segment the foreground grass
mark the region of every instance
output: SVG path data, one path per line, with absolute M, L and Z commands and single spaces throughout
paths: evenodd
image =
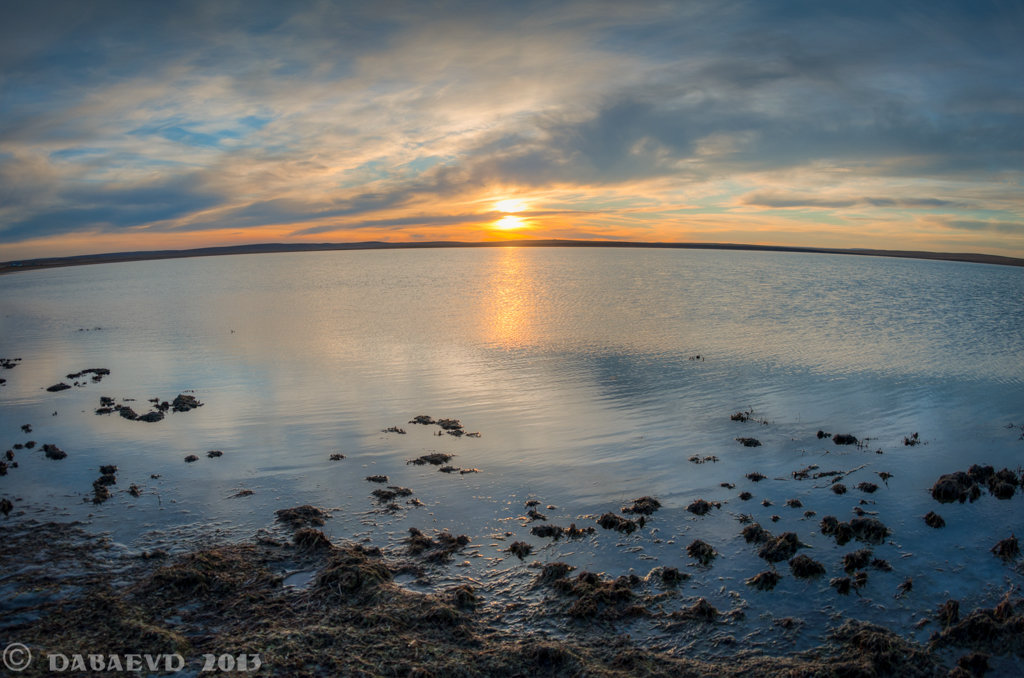
M 808 652 L 778 657 L 740 651 L 727 662 L 713 663 L 643 649 L 622 635 L 556 642 L 533 632 L 512 632 L 491 622 L 472 586 L 464 584 L 433 594 L 413 593 L 396 585 L 391 577 L 395 567 L 377 549 L 351 544 L 334 545 L 310 528 L 297 531 L 293 542 L 262 541 L 201 550 L 172 558 L 140 559 L 116 571 L 88 567 L 90 558 L 102 563 L 102 544 L 65 526 L 46 524 L 6 540 L 2 564 L 8 573 L 15 562 L 42 558 L 55 565 L 63 558 L 78 569 L 75 592 L 48 600 L 32 608 L 23 621 L 0 631 L 0 641 L 25 643 L 38 658 L 46 654 L 181 654 L 192 674 L 201 671 L 204 654 L 258 654 L 263 666 L 253 675 L 270 676 L 763 676 L 937 676 L 949 673 L 938 654 L 947 645 L 987 652 L 1024 652 L 1024 619 L 1009 599 L 994 610 L 976 610 L 961 620 L 951 618 L 928 646 L 912 643 L 876 625 L 849 621 L 837 629 L 827 643 Z M 553 580 L 552 595 L 587 595 L 597 611 L 628 597 L 623 585 L 548 567 L 543 576 Z M 283 586 L 282 563 L 317 571 L 314 579 L 305 590 Z M 47 664 L 39 660 L 20 675 L 48 676 Z M 675 621 L 680 624 L 707 624 L 706 615 L 696 614 Z M 954 672 L 971 676 L 970 656 Z M 34 586 L 46 588 L 46 578 L 35 576 Z

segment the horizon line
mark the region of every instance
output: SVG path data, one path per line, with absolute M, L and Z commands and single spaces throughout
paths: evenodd
M 860 248 L 829 248 L 825 247 L 726 243 L 672 242 L 612 240 L 531 239 L 530 240 L 397 242 L 381 241 L 306 243 L 260 243 L 179 249 L 127 251 L 14 260 L 0 263 L 0 274 L 58 267 L 166 259 L 247 254 L 324 251 L 342 251 L 384 249 L 426 249 L 492 247 L 599 247 L 759 251 L 867 256 L 965 262 L 1024 267 L 1024 259 L 1002 255 Z

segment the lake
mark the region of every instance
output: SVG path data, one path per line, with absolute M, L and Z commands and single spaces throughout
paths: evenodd
M 326 534 L 400 550 L 409 527 L 467 534 L 472 542 L 451 565 L 406 585 L 424 588 L 471 577 L 506 621 L 563 633 L 574 629 L 538 612 L 531 564 L 559 561 L 612 576 L 674 566 L 691 575 L 664 607 L 668 611 L 703 596 L 721 610 L 743 610 L 746 618 L 702 634 L 670 633 L 649 620 L 631 621 L 630 632 L 658 646 L 709 654 L 735 652 L 726 635 L 781 652 L 813 645 L 842 617 L 872 620 L 923 641 L 936 626 L 914 627 L 950 596 L 968 607 L 994 604 L 1009 587 L 1024 584 L 1020 561 L 1008 564 L 989 553 L 996 541 L 1024 530 L 1023 492 L 1002 501 L 984 491 L 976 502 L 940 504 L 928 492 L 938 477 L 979 463 L 1018 471 L 1024 460 L 1024 277 L 1018 268 L 952 262 L 773 252 L 509 247 L 243 255 L 62 268 L 0 276 L 0 357 L 22 360 L 0 374 L 0 431 L 19 464 L 0 479 L 0 494 L 15 501 L 10 519 L 83 520 L 129 549 L 181 551 L 205 543 L 281 533 L 274 511 L 307 503 L 331 509 Z M 843 576 L 842 556 L 865 544 L 837 545 L 818 525 L 826 514 L 848 521 L 856 508 L 883 521 L 892 534 L 872 550 L 892 571 L 869 569 L 868 583 L 853 595 L 838 596 L 828 579 Z M 775 534 L 794 531 L 829 574 L 816 580 L 796 579 L 782 561 L 775 590 L 757 591 L 743 582 L 768 567 L 741 535 L 743 513 Z M 541 538 L 530 533 L 538 523 L 585 526 L 647 494 L 663 506 L 630 535 L 603 529 L 578 540 Z M 204 406 L 150 423 L 96 412 L 105 396 L 140 413 L 179 394 L 194 395 Z M 371 474 L 415 491 L 392 508 L 372 497 Z M 94 505 L 92 483 L 105 463 L 119 468 L 111 499 Z M 438 426 L 407 423 L 417 415 L 458 419 L 475 437 L 445 435 Z M 450 472 L 406 462 L 432 452 L 454 455 L 448 464 L 477 473 Z M 702 567 L 685 550 L 696 538 L 711 544 L 719 556 Z M 804 620 L 797 633 L 785 633 L 761 622 L 784 615 Z M 92 367 L 111 370 L 101 381 L 66 376 Z M 523 561 L 506 552 L 516 539 L 534 547 Z M 700 498 L 719 505 L 700 517 L 686 508 Z M 855 435 L 860 445 L 840 445 L 817 432 Z M 55 444 L 69 455 L 58 461 L 43 457 L 42 444 Z M 921 518 L 930 510 L 943 515 L 945 528 L 930 529 Z M 836 495 L 831 486 L 830 471 L 840 471 L 848 493 Z M 913 594 L 894 597 L 905 578 L 913 577 Z M 548 520 L 527 520 L 527 500 Z M 872 494 L 856 488 L 863 481 L 879 486 Z M 757 438 L 761 446 L 745 447 L 737 438 Z

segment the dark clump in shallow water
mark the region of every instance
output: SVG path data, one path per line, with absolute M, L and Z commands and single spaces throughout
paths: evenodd
M 843 555 L 843 564 L 844 570 L 848 573 L 865 568 L 871 562 L 872 552 L 868 549 L 859 549 L 859 550 Z
M 576 569 L 575 567 L 563 562 L 559 562 L 548 563 L 543 565 L 540 573 L 537 578 L 537 583 L 550 583 L 560 579 L 564 579 L 570 572 Z
M 454 455 L 436 452 L 421 456 L 415 459 L 407 461 L 407 464 L 422 465 L 429 464 L 437 466 L 445 464 L 452 459 Z
M 957 623 L 960 619 L 959 610 L 959 601 L 951 599 L 942 604 L 938 609 L 936 616 L 937 620 L 943 627 L 947 627 Z
M 772 535 L 770 533 L 757 523 L 752 523 L 744 527 L 741 533 L 747 543 L 764 543 L 772 539 Z
M 371 495 L 376 498 L 379 502 L 384 503 L 390 502 L 397 498 L 410 496 L 414 493 L 411 489 L 398 486 L 388 486 L 387 489 L 377 489 L 372 491 Z
M 868 482 L 861 482 L 856 486 L 858 490 L 867 493 L 873 493 L 879 488 L 876 484 Z
M 746 475 L 747 478 L 753 482 L 758 482 L 766 478 L 766 476 L 758 472 L 751 472 Z
M 391 572 L 384 562 L 379 559 L 379 553 L 364 549 L 358 545 L 348 544 L 341 548 L 333 551 L 327 563 L 318 573 L 315 580 L 314 594 L 323 594 L 343 600 L 365 598 L 378 593 L 392 580 Z
M 599 526 L 605 529 L 611 529 L 628 534 L 632 533 L 641 526 L 637 522 L 623 517 L 610 512 L 602 515 L 597 521 Z
M 309 505 L 303 505 L 301 506 L 278 510 L 275 513 L 277 520 L 286 524 L 294 529 L 305 526 L 320 526 L 324 525 L 326 520 L 330 518 L 330 514 L 322 509 Z
M 219 450 L 211 450 L 207 452 L 207 457 L 210 458 L 218 458 L 222 456 L 223 456 L 223 452 Z
M 958 501 L 962 503 L 969 500 L 973 503 L 980 495 L 980 489 L 972 476 L 962 471 L 943 475 L 933 484 L 930 491 L 933 498 L 941 503 L 950 503 Z
M 858 439 L 854 436 L 850 434 L 836 434 L 832 436 L 832 440 L 835 444 L 840 445 L 855 445 L 859 443 Z
M 111 497 L 111 493 L 107 485 L 98 480 L 93 482 L 93 494 L 92 503 L 97 504 L 103 503 Z
M 965 618 L 959 619 L 959 605 L 956 617 L 943 624 L 943 629 L 931 637 L 930 645 L 934 647 L 956 646 L 996 654 L 1012 654 L 1018 657 L 1024 656 L 1024 615 L 1015 612 L 1021 605 L 1021 601 L 1012 602 L 1008 593 L 994 609 L 980 608 L 971 611 Z
M 202 406 L 205 405 L 192 395 L 178 394 L 171 403 L 172 408 L 174 412 L 187 412 Z
M 621 509 L 623 513 L 631 514 L 648 515 L 652 514 L 661 508 L 661 504 L 656 498 L 648 496 L 643 496 L 633 501 L 631 506 L 624 507 Z
M 851 591 L 853 584 L 852 580 L 848 577 L 831 578 L 829 584 L 829 585 L 837 591 L 840 595 L 848 595 Z
M 761 446 L 761 442 L 758 439 L 750 437 L 742 437 L 740 438 L 736 438 L 737 442 L 746 447 L 756 447 Z
M 464 535 L 455 536 L 446 531 L 439 532 L 434 540 L 415 527 L 409 527 L 409 536 L 406 540 L 407 549 L 410 554 L 432 562 L 440 563 L 449 560 L 454 553 L 460 550 L 469 543 L 469 538 Z
M 673 567 L 662 567 L 659 573 L 662 583 L 667 586 L 675 586 L 689 578 L 689 574 L 682 572 L 677 568 Z
M 772 590 L 782 578 L 775 570 L 766 570 L 744 581 L 747 585 L 752 586 L 759 590 Z
M 849 523 L 853 536 L 860 541 L 875 544 L 881 544 L 884 540 L 891 532 L 880 520 L 870 517 L 855 517 Z
M 589 526 L 582 528 L 578 528 L 573 522 L 569 528 L 565 528 L 564 535 L 571 539 L 581 538 L 583 536 L 592 534 L 596 531 L 594 527 Z
M 945 526 L 945 520 L 938 514 L 930 510 L 924 517 L 925 524 L 933 528 L 941 528 Z
M 687 548 L 687 552 L 690 556 L 698 561 L 703 565 L 709 565 L 716 555 L 714 549 L 707 543 L 699 539 L 692 541 Z
M 45 389 L 49 392 L 57 392 L 65 390 L 72 388 L 70 385 L 62 382 L 55 384 L 50 386 Z
M 560 539 L 564 531 L 564 528 L 555 525 L 547 524 L 535 526 L 531 529 L 531 534 L 532 534 L 538 537 Z
M 974 464 L 968 469 L 967 473 L 973 481 L 979 484 L 987 484 L 990 479 L 995 475 L 995 470 L 993 466 L 989 465 L 984 465 Z
M 713 606 L 704 598 L 700 597 L 692 606 L 673 612 L 670 616 L 673 620 L 712 622 L 716 620 L 720 614 L 718 610 Z
M 521 560 L 523 559 L 532 552 L 532 546 L 526 542 L 520 541 L 516 541 L 511 544 L 509 548 L 509 552 L 516 556 Z
M 407 423 L 414 424 L 427 425 L 431 425 L 436 423 L 433 418 L 427 415 L 417 415 L 411 420 Z
M 786 532 L 779 536 L 768 540 L 761 548 L 758 553 L 758 556 L 772 563 L 783 561 L 793 557 L 798 549 L 807 546 L 800 542 L 796 534 L 792 532 Z
M 550 585 L 561 593 L 576 598 L 566 611 L 569 616 L 581 619 L 595 619 L 614 620 L 633 617 L 646 616 L 650 613 L 638 603 L 638 597 L 632 590 L 640 584 L 640 579 L 634 575 L 622 576 L 612 579 L 602 579 L 599 575 L 589 572 L 582 572 L 574 578 L 549 578 Z
M 686 510 L 698 516 L 702 516 L 708 513 L 712 507 L 717 505 L 702 499 L 697 499 L 690 504 Z
M 366 481 L 384 484 L 390 481 L 387 475 L 372 475 L 366 477 Z
M 846 487 L 843 483 L 836 482 L 831 485 L 831 489 L 835 494 L 840 495 L 844 494 L 848 491 Z
M 1002 559 L 1007 560 L 1012 560 L 1020 555 L 1020 550 L 1018 540 L 1014 535 L 1010 537 L 999 541 L 991 550 L 993 554 Z
M 95 482 L 98 484 L 106 486 L 113 485 L 117 482 L 115 473 L 103 473 Z
M 329 550 L 334 547 L 328 537 L 321 531 L 314 528 L 304 527 L 296 531 L 293 537 L 294 544 L 299 550 L 308 551 Z
M 5 497 L 0 500 L 0 512 L 5 516 L 9 515 L 13 509 L 13 505 L 11 501 Z
M 190 454 L 183 459 L 187 463 L 192 463 L 198 461 L 199 457 L 198 456 L 194 454 Z
M 744 501 L 747 501 L 754 497 L 753 496 L 749 491 L 745 491 L 740 493 L 739 498 Z
M 803 554 L 799 554 L 789 560 L 790 567 L 794 576 L 798 578 L 811 578 L 821 576 L 826 573 L 825 567 L 819 562 Z
M 61 460 L 67 457 L 67 453 L 65 452 L 55 444 L 44 444 L 42 447 L 43 452 L 47 458 L 55 460 Z

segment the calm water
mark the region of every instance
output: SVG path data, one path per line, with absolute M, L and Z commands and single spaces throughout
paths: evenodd
M 632 632 L 654 642 L 711 652 L 725 634 L 786 649 L 816 642 L 841 615 L 880 621 L 913 636 L 912 623 L 952 595 L 968 606 L 991 603 L 1024 576 L 988 553 L 998 539 L 1024 531 L 1023 495 L 1002 502 L 986 494 L 974 504 L 938 505 L 927 492 L 937 476 L 978 462 L 1017 469 L 1024 461 L 1024 440 L 1008 424 L 1024 424 L 1024 281 L 1020 269 L 969 264 L 819 255 L 741 252 L 500 248 L 496 249 L 343 252 L 236 256 L 65 268 L 0 277 L 0 357 L 23 358 L 15 369 L 0 370 L 0 434 L 5 448 L 27 440 L 58 444 L 70 456 L 51 462 L 38 449 L 15 451 L 19 466 L 0 479 L 0 492 L 28 517 L 85 519 L 130 548 L 183 548 L 205 539 L 245 538 L 273 526 L 274 510 L 307 502 L 335 509 L 327 533 L 394 547 L 410 526 L 466 533 L 474 544 L 434 580 L 471 575 L 494 604 L 513 598 L 527 603 L 508 621 L 549 625 L 531 607 L 532 562 L 564 561 L 613 575 L 675 565 L 693 574 L 667 611 L 703 595 L 722 610 L 746 605 L 747 619 L 689 637 L 667 634 L 643 621 Z M 828 513 L 845 520 L 863 498 L 894 533 L 874 554 L 893 563 L 893 573 L 874 572 L 860 596 L 839 597 L 827 584 L 856 542 L 840 547 L 819 533 L 817 520 Z M 782 562 L 783 580 L 773 592 L 754 592 L 742 581 L 767 567 L 739 534 L 738 514 L 748 513 L 774 533 L 794 530 L 830 572 L 820 581 L 796 581 Z M 603 531 L 576 543 L 531 537 L 523 502 L 536 497 L 551 523 L 583 525 L 648 493 L 664 504 L 646 528 L 629 536 Z M 102 396 L 137 399 L 131 406 L 143 413 L 150 397 L 169 398 L 190 389 L 206 406 L 152 424 L 93 414 Z M 424 506 L 383 513 L 370 496 L 372 473 L 413 489 Z M 790 472 L 814 463 L 823 471 L 862 468 L 844 480 L 851 492 L 837 497 L 822 479 L 794 480 Z M 405 424 L 416 414 L 459 418 L 479 439 L 433 435 L 439 429 Z M 446 474 L 405 462 L 432 450 L 455 454 L 452 464 L 481 469 L 481 474 Z M 114 498 L 99 507 L 87 502 L 100 463 L 120 467 Z M 55 394 L 43 390 L 69 373 L 96 366 L 112 370 L 105 379 Z M 710 542 L 721 554 L 710 568 L 696 567 L 684 549 L 695 537 Z M 769 615 L 801 617 L 802 631 L 781 639 L 765 622 Z M 815 436 L 818 429 L 868 438 L 866 448 L 840 447 Z M 525 564 L 503 552 L 515 538 L 534 544 Z M 723 505 L 702 518 L 684 509 L 700 496 Z M 945 517 L 947 528 L 932 531 L 920 517 L 933 508 Z M 730 414 L 748 408 L 767 423 L 730 421 Z M 913 594 L 894 600 L 897 584 L 913 575 Z M 881 485 L 871 496 L 852 489 L 861 480 Z M 902 438 L 916 431 L 925 444 L 905 448 Z M 741 447 L 739 436 L 758 437 L 762 447 Z M 753 470 L 769 477 L 756 485 L 743 476 Z M 693 456 L 716 456 L 718 461 L 694 465 Z M 137 499 L 125 492 L 132 482 L 144 490 Z M 408 434 L 381 432 L 396 424 Z M 875 473 L 893 473 L 886 486 Z

